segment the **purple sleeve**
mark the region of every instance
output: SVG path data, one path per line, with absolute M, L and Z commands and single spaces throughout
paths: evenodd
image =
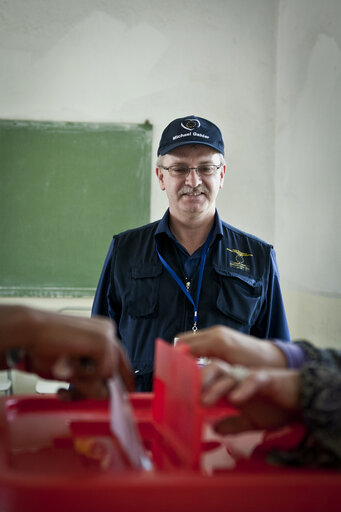
M 302 367 L 306 360 L 305 354 L 302 348 L 298 345 L 294 343 L 289 343 L 278 340 L 274 340 L 273 342 L 284 354 L 286 358 L 287 362 L 287 368 L 297 369 Z

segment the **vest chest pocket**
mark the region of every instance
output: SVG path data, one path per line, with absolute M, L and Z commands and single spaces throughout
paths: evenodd
M 160 265 L 150 264 L 132 268 L 131 277 L 131 290 L 129 295 L 128 308 L 129 315 L 133 317 L 140 317 L 149 316 L 156 312 L 157 307 L 160 281 L 160 276 L 162 272 L 162 266 Z
M 217 266 L 215 268 L 220 284 L 220 288 L 217 299 L 217 308 L 225 315 L 232 318 L 242 324 L 251 326 L 254 322 L 256 316 L 260 309 L 262 298 L 262 282 L 257 281 L 251 277 L 241 275 Z

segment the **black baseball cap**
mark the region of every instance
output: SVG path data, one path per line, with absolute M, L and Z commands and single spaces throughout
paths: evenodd
M 194 143 L 207 145 L 215 149 L 220 153 L 224 155 L 224 143 L 220 129 L 213 123 L 208 120 L 192 115 L 181 118 L 178 118 L 171 122 L 165 129 L 162 134 L 158 150 L 158 156 L 162 156 L 174 149 L 180 146 Z

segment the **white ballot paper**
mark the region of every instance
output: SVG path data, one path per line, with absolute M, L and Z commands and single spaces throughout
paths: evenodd
M 128 394 L 119 375 L 109 379 L 108 383 L 110 394 L 110 424 L 111 430 L 118 440 L 133 468 L 148 471 L 153 469 L 153 464 L 146 453 L 141 439 L 139 434 L 131 404 L 129 400 Z

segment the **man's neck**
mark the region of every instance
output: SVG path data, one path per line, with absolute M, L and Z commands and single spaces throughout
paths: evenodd
M 181 243 L 190 255 L 191 255 L 200 247 L 204 244 L 213 225 L 215 216 L 215 211 L 210 214 L 200 217 L 194 216 L 189 219 L 180 219 L 170 212 L 169 221 L 169 226 L 171 231 L 179 243 Z

